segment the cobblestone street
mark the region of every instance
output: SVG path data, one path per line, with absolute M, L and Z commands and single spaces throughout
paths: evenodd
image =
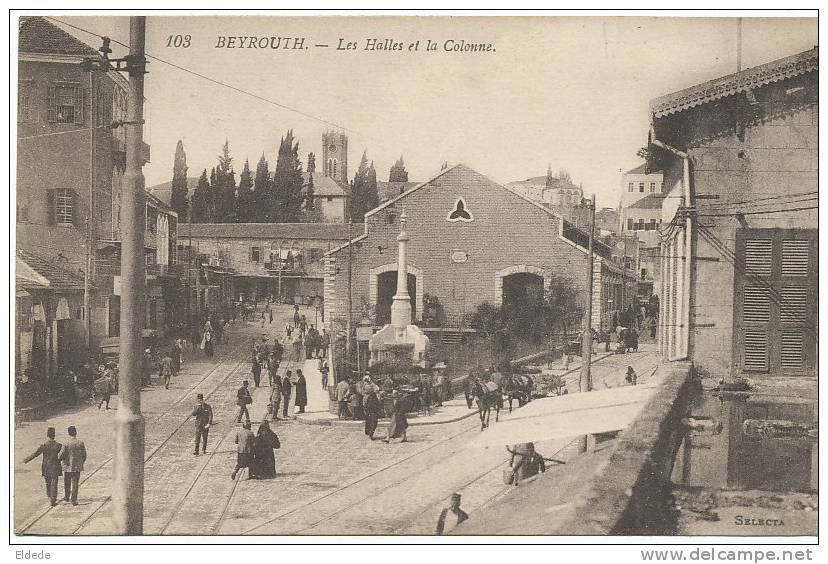
M 146 421 L 144 528 L 146 534 L 189 535 L 212 534 L 234 535 L 335 534 L 432 534 L 437 513 L 454 491 L 462 492 L 466 511 L 471 512 L 507 491 L 500 474 L 508 458 L 502 449 L 465 449 L 465 444 L 480 431 L 476 415 L 440 424 L 413 426 L 407 443 L 389 444 L 366 438 L 358 422 L 335 422 L 327 425 L 307 424 L 292 420 L 273 424 L 283 446 L 276 452 L 278 476 L 271 480 L 230 479 L 235 460 L 235 391 L 243 379 L 251 380 L 248 347 L 252 338 L 283 336 L 285 324 L 292 310 L 282 305 L 272 323 L 240 322 L 228 328 L 229 339 L 219 347 L 213 361 L 189 357 L 170 390 L 154 387 L 143 394 L 143 411 Z M 89 451 L 78 507 L 61 504 L 48 510 L 37 466 L 17 464 L 15 490 L 16 528 L 19 533 L 42 535 L 98 535 L 111 533 L 111 420 L 116 411 L 100 411 L 93 406 L 18 427 L 15 444 L 18 461 L 36 446 L 46 426 L 62 429 L 71 424 L 77 425 Z M 192 456 L 193 428 L 190 413 L 197 392 L 203 392 L 216 413 L 206 456 Z M 650 354 L 642 353 L 617 361 L 612 356 L 595 364 L 594 376 L 598 387 L 619 385 L 629 359 L 642 375 L 655 365 Z M 297 362 L 293 359 L 282 363 L 281 372 L 303 367 L 308 377 L 309 410 L 324 411 L 326 396 L 319 385 L 316 360 Z M 253 390 L 254 402 L 249 409 L 255 425 L 265 415 L 269 387 Z M 565 448 L 570 440 L 559 440 L 537 445 L 549 457 Z M 565 376 L 571 386 L 578 377 L 577 370 Z M 382 422 L 376 436 L 383 436 L 385 426 Z

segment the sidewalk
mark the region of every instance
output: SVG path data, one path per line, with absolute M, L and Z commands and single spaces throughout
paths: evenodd
M 308 383 L 308 405 L 304 414 L 296 414 L 296 420 L 304 424 L 360 426 L 365 423 L 360 420 L 344 420 L 329 412 L 328 407 L 329 402 L 328 393 L 320 387 L 321 377 L 316 359 L 305 360 L 302 368 Z M 477 414 L 476 408 L 468 409 L 465 399 L 462 397 L 445 401 L 442 407 L 432 407 L 430 415 L 412 413 L 408 415 L 410 426 L 417 426 L 452 423 Z M 563 377 L 565 384 L 572 392 L 577 391 L 577 384 L 580 377 L 581 363 L 579 358 L 575 356 L 568 369 L 564 369 L 564 360 L 560 359 L 552 363 L 550 368 L 545 363 L 542 369 L 543 373 L 549 375 L 557 375 Z M 625 385 L 623 372 L 609 379 L 601 378 L 594 382 L 595 389 L 600 389 Z M 593 364 L 609 359 L 614 360 L 614 353 L 599 352 L 594 354 L 592 360 Z M 631 363 L 638 359 L 645 351 L 641 353 L 630 353 L 630 355 L 617 355 L 617 359 L 627 359 L 623 362 Z M 389 424 L 387 419 L 380 419 L 380 426 Z M 639 373 L 639 383 L 644 375 Z

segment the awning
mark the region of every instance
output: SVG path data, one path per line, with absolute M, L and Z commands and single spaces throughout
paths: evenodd
M 488 429 L 466 444 L 466 448 L 482 448 L 573 437 L 581 435 L 615 431 L 624 429 L 635 419 L 656 388 L 656 383 L 580 393 L 536 400 L 506 416 L 498 423 L 492 423 Z
M 16 290 L 16 298 L 20 298 L 29 297 L 32 295 L 27 292 L 28 291 L 22 290 Z

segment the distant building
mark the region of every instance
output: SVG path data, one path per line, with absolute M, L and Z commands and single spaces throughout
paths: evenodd
M 574 184 L 567 174 L 562 172 L 557 175 L 553 174 L 550 167 L 546 176 L 533 177 L 525 180 L 508 183 L 506 186 L 530 199 L 543 204 L 566 219 L 582 228 L 587 228 L 589 221 L 589 215 L 583 195 L 582 187 Z
M 348 139 L 347 135 L 332 130 L 323 133 L 322 140 L 322 171 L 324 176 L 329 177 L 339 184 L 347 186 L 349 182 L 348 171 Z
M 621 180 L 621 189 L 619 226 L 621 232 L 640 232 L 651 231 L 655 232 L 661 221 L 661 205 L 664 199 L 663 188 L 663 174 L 659 172 L 648 172 L 646 163 L 623 173 Z M 656 238 L 653 234 L 652 239 L 651 243 L 656 244 Z
M 698 368 L 717 377 L 751 376 L 804 377 L 811 382 L 816 375 L 818 306 L 818 228 L 816 202 L 818 186 L 818 48 L 716 79 L 650 101 L 649 168 L 663 170 L 666 198 L 663 206 L 660 346 L 665 358 L 692 360 Z
M 349 281 L 352 307 L 350 314 L 356 325 L 366 319 L 375 329 L 389 323 L 397 279 L 397 250 L 401 215 L 404 209 L 408 221 L 406 231 L 409 238 L 406 263 L 412 322 L 423 324 L 427 321 L 425 298 L 441 305 L 440 331 L 446 334 L 468 330 L 468 317 L 483 302 L 499 305 L 540 298 L 553 276 L 572 281 L 586 300 L 586 273 L 588 236 L 545 206 L 491 180 L 464 165 L 455 165 L 442 171 L 431 179 L 368 212 L 363 233 L 328 253 L 325 274 L 326 321 L 348 319 Z M 612 250 L 596 238 L 595 246 L 593 323 L 607 326 L 622 303 L 623 294 L 631 304 L 636 293 L 634 272 L 623 269 L 612 257 Z M 437 327 L 425 325 L 427 331 L 438 331 Z
M 349 226 L 355 235 L 361 228 L 343 223 L 194 223 L 182 225 L 178 246 L 179 262 L 197 270 L 199 274 L 199 287 L 195 289 L 195 275 L 191 283 L 191 307 L 200 311 L 242 299 L 256 299 L 261 301 L 270 296 L 285 302 L 310 304 L 314 300 L 323 296 L 323 272 L 322 257 L 326 252 L 348 240 Z
M 85 72 L 80 65 L 85 58 L 100 59 L 100 53 L 41 17 L 22 17 L 19 24 L 16 207 L 16 245 L 31 260 L 54 265 L 83 279 L 87 268 L 87 248 L 92 255 L 91 343 L 93 350 L 102 337 L 117 335 L 119 320 L 119 301 L 116 284 L 119 268 L 121 203 L 120 196 L 126 162 L 125 132 L 123 127 L 109 127 L 112 122 L 125 119 L 129 83 L 119 72 Z M 148 195 L 145 246 L 149 277 L 167 276 L 159 269 L 174 260 L 177 216 L 168 207 Z M 166 324 L 167 320 L 156 312 L 151 298 L 144 320 L 147 327 Z M 46 300 L 40 304 L 48 327 L 57 319 L 57 303 Z M 69 307 L 68 314 L 85 328 L 84 309 Z M 143 161 L 149 161 L 149 145 L 143 145 Z M 72 345 L 77 360 L 87 352 Z M 58 349 L 63 347 L 59 335 L 53 335 Z M 32 306 L 25 315 L 32 315 Z
M 345 223 L 347 219 L 347 208 L 350 191 L 347 184 L 343 184 L 330 177 L 318 172 L 312 173 L 313 181 L 314 205 L 316 209 L 320 210 L 323 222 L 330 223 Z M 310 181 L 311 173 L 305 172 L 303 192 L 307 192 Z

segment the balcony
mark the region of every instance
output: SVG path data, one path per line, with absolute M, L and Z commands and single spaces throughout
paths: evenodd
M 276 260 L 264 263 L 264 267 L 271 275 L 294 276 L 304 276 L 306 273 L 302 263 L 298 261 L 291 263 L 287 263 Z

